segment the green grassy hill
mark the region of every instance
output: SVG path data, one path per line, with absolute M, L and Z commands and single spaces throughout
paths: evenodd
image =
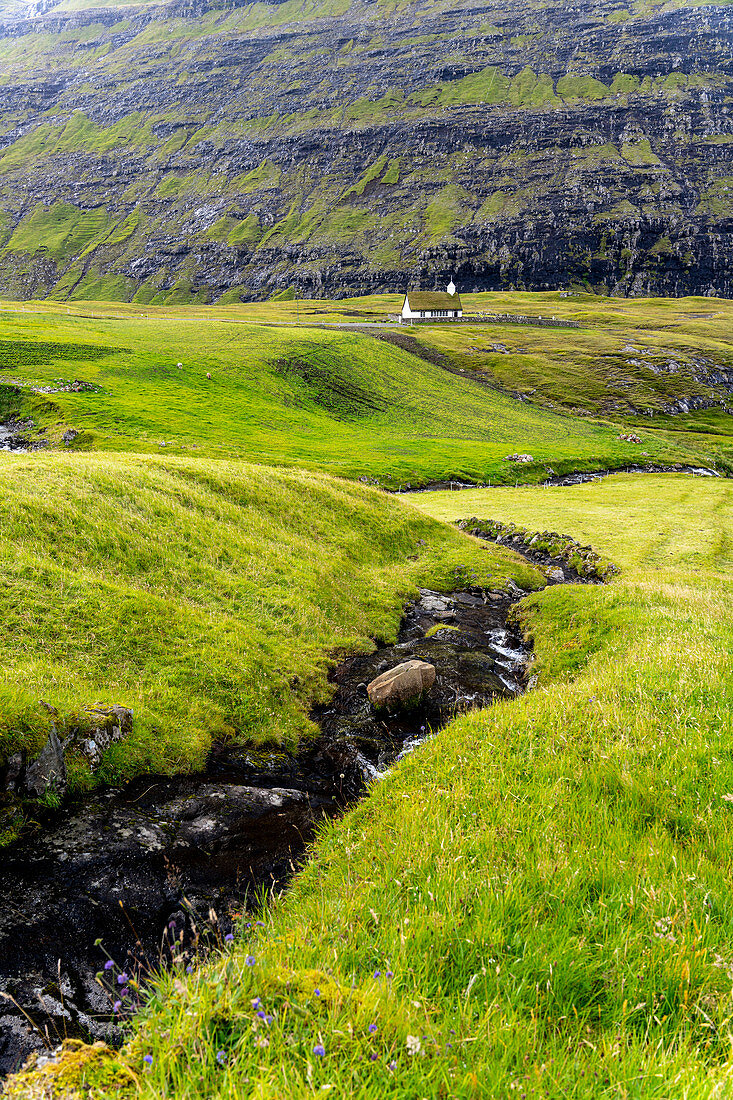
M 398 348 L 367 327 L 392 300 L 310 303 L 307 326 L 296 302 L 195 309 L 45 304 L 6 308 L 0 317 L 0 418 L 33 416 L 30 437 L 51 447 L 23 455 L 0 453 L 0 754 L 41 748 L 49 725 L 40 698 L 58 708 L 62 735 L 86 703 L 113 702 L 134 707 L 134 734 L 108 752 L 95 779 L 79 759 L 69 761 L 72 790 L 137 774 L 197 768 L 215 742 L 293 743 L 310 733 L 309 706 L 327 697 L 329 662 L 395 634 L 403 602 L 420 583 L 444 590 L 471 583 L 500 587 L 513 580 L 536 592 L 522 601 L 518 618 L 534 646 L 538 689 L 459 719 L 390 771 L 355 810 L 325 827 L 288 895 L 262 914 L 264 923 L 192 971 L 162 975 L 120 1054 L 101 1046 L 68 1051 L 59 1064 L 9 1081 L 5 1094 L 15 1100 L 256 1097 L 267 1100 L 326 1094 L 363 1098 L 538 1097 L 718 1098 L 729 1092 L 733 910 L 729 902 L 733 788 L 733 498 L 728 480 L 633 474 L 570 489 L 530 485 L 395 497 L 354 481 L 357 477 L 389 486 L 461 476 L 498 482 L 638 461 L 731 462 L 727 414 L 710 410 L 674 417 L 657 415 L 665 399 L 699 383 L 686 368 L 669 374 L 622 363 L 628 343 L 649 351 L 638 362 L 728 361 L 730 306 L 720 301 L 625 302 L 510 295 L 481 297 L 470 306 L 571 317 L 580 328 L 472 324 L 401 332 L 418 343 Z M 572 534 L 617 562 L 622 572 L 609 585 L 540 589 L 541 575 L 506 550 L 475 540 L 443 522 L 471 514 Z M 628 402 L 607 421 L 621 379 L 656 412 L 639 422 Z M 502 372 L 490 343 L 510 343 L 516 368 Z M 23 823 L 17 815 L 0 822 L 0 840 L 11 841 Z M 638 421 L 641 445 L 618 439 Z M 534 455 L 531 465 L 506 461 L 514 450 Z
M 193 971 L 164 975 L 122 1052 L 68 1053 L 57 1068 L 11 1082 L 8 1095 L 108 1097 L 296 1097 L 326 1094 L 355 1097 L 559 1097 L 710 1098 L 727 1096 L 733 1077 L 729 1036 L 733 922 L 729 885 L 732 844 L 733 500 L 728 482 L 629 476 L 571 489 L 494 489 L 475 494 L 419 495 L 400 507 L 414 518 L 417 507 L 438 516 L 470 512 L 575 534 L 615 557 L 623 572 L 608 586 L 553 587 L 524 600 L 520 619 L 533 638 L 541 688 L 454 722 L 389 773 L 353 812 L 326 826 L 289 894 L 219 957 Z
M 616 467 L 633 461 L 731 462 L 730 417 L 713 409 L 676 418 L 659 414 L 666 401 L 704 395 L 707 401 L 726 400 L 724 387 L 696 380 L 694 360 L 720 372 L 733 362 L 729 336 L 731 309 L 728 303 L 686 298 L 675 303 L 572 299 L 549 295 L 481 295 L 467 299 L 467 309 L 558 316 L 578 321 L 580 329 L 509 325 L 472 325 L 358 330 L 353 323 L 383 319 L 397 300 L 372 297 L 344 303 L 308 303 L 304 322 L 300 303 L 279 302 L 250 307 L 136 310 L 109 305 L 8 307 L 0 316 L 0 392 L 8 411 L 32 416 L 41 432 L 36 439 L 65 448 L 204 455 L 307 467 L 350 477 L 370 477 L 388 488 L 452 478 L 479 481 L 539 480 L 574 469 Z M 642 444 L 619 440 L 619 422 L 632 420 Z M 535 462 L 519 468 L 505 457 L 514 453 L 531 453 Z M 412 341 L 405 350 L 378 337 L 397 334 Z M 68 393 L 75 378 L 92 388 Z M 655 414 L 642 418 L 632 415 L 632 409 Z M 69 442 L 62 441 L 70 429 L 78 434 Z

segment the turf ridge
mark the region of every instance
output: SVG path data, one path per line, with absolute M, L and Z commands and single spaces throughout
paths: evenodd
M 603 581 L 608 580 L 619 571 L 614 563 L 604 559 L 589 546 L 584 546 L 570 536 L 548 531 L 539 532 L 526 530 L 513 524 L 503 524 L 497 521 L 469 517 L 457 521 L 457 526 L 475 537 L 485 538 L 503 545 L 508 545 L 522 552 L 546 554 L 556 561 L 563 561 L 580 577 L 597 579 Z

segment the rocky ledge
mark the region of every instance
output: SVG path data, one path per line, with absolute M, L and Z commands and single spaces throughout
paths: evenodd
M 549 583 L 581 582 L 596 583 L 606 581 L 619 571 L 617 566 L 601 556 L 590 546 L 584 546 L 570 536 L 549 531 L 533 532 L 512 523 L 506 524 L 497 521 L 472 517 L 457 521 L 457 526 L 475 537 L 486 539 L 516 549 L 530 560 L 545 567 Z

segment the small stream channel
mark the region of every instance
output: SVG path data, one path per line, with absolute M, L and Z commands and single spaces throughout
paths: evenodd
M 17 425 L 9 424 L 0 424 L 0 451 L 6 451 L 23 452 L 27 449 L 25 440 L 21 436 Z
M 282 890 L 298 866 L 320 820 L 342 813 L 386 768 L 459 713 L 524 691 L 529 653 L 508 622 L 510 607 L 526 593 L 515 587 L 511 594 L 474 589 L 443 595 L 425 590 L 405 611 L 397 643 L 344 661 L 331 676 L 337 690 L 329 704 L 314 711 L 321 735 L 297 753 L 216 746 L 203 774 L 170 778 L 142 776 L 120 789 L 106 789 L 67 806 L 0 856 L 0 995 L 0 1076 L 18 1067 L 31 1051 L 54 1046 L 67 1037 L 120 1041 L 110 998 L 94 980 L 107 957 L 97 942 L 129 973 L 143 976 L 168 958 L 172 939 L 193 954 L 221 937 L 260 892 Z M 435 665 L 437 680 L 419 709 L 395 715 L 376 713 L 367 699 L 366 685 L 382 672 L 414 657 Z M 580 580 L 564 563 L 528 553 L 543 565 L 556 564 L 551 584 Z

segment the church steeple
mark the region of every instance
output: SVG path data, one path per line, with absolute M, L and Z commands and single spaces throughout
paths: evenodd
M 456 287 L 454 283 L 452 277 L 447 287 L 447 293 L 452 296 L 456 294 Z

